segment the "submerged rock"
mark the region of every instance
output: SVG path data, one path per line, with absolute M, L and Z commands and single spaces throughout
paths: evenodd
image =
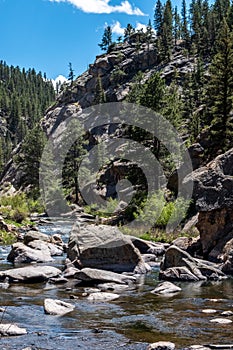
M 169 294 L 173 294 L 181 291 L 182 289 L 174 284 L 170 282 L 162 282 L 164 283 L 160 283 L 153 291 L 150 292 L 153 294 L 159 294 L 164 295 Z
M 137 282 L 135 277 L 122 274 L 115 273 L 110 271 L 101 270 L 88 268 L 85 268 L 80 271 L 76 273 L 75 277 L 80 280 L 83 281 L 87 282 L 91 282 L 91 284 L 97 284 L 101 282 L 112 282 L 120 284 L 128 284 Z

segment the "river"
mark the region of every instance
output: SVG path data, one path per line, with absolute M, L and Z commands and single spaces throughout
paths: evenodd
M 8 289 L 0 289 L 0 307 L 6 310 L 0 313 L 1 321 L 8 323 L 14 322 L 19 326 L 27 329 L 28 334 L 24 336 L 7 338 L 1 338 L 1 350 L 20 350 L 26 348 L 46 350 L 55 349 L 69 350 L 74 348 L 89 350 L 121 349 L 130 350 L 145 350 L 148 344 L 162 340 L 175 342 L 177 349 L 183 349 L 195 344 L 228 344 L 233 342 L 233 323 L 223 325 L 209 322 L 214 318 L 221 317 L 223 311 L 233 310 L 233 279 L 212 282 L 184 283 L 177 283 L 182 289 L 181 293 L 168 297 L 156 296 L 150 293 L 159 282 L 158 277 L 159 268 L 155 267 L 150 274 L 142 278 L 136 290 L 124 291 L 118 300 L 108 302 L 92 303 L 82 296 L 84 290 L 79 287 L 72 287 L 47 283 L 35 284 L 11 284 Z M 75 310 L 67 315 L 62 317 L 52 316 L 44 314 L 43 304 L 44 298 L 52 298 L 61 299 L 68 302 L 75 303 Z M 11 267 L 6 258 L 10 248 L 1 246 L 0 251 L 0 271 Z M 47 233 L 54 233 L 55 229 L 45 225 L 40 230 Z M 65 258 L 56 258 L 54 265 L 61 268 Z M 207 314 L 202 312 L 203 309 L 214 309 L 217 313 Z M 66 227 L 64 236 L 67 241 L 69 231 Z

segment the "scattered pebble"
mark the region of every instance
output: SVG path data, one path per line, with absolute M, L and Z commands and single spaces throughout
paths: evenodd
M 203 309 L 202 312 L 205 313 L 209 314 L 214 313 L 215 313 L 218 311 L 214 309 Z

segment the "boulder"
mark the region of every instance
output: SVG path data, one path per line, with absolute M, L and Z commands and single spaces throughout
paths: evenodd
M 225 274 L 215 264 L 198 259 L 193 258 L 190 254 L 176 246 L 171 246 L 166 252 L 163 260 L 160 267 L 160 279 L 194 281 L 212 279 L 220 279 L 225 277 Z
M 164 283 L 160 283 L 153 291 L 150 292 L 153 294 L 159 294 L 164 295 L 169 294 L 173 294 L 181 291 L 181 288 L 170 282 L 162 282 Z
M 54 267 L 41 265 L 43 266 L 29 266 L 13 269 L 11 269 L 0 272 L 0 281 L 2 281 L 7 277 L 8 277 L 10 281 L 31 282 L 39 282 L 47 280 L 50 278 L 57 277 L 61 275 L 61 271 Z
M 128 284 L 137 282 L 135 277 L 126 275 L 104 270 L 93 269 L 89 268 L 85 268 L 75 274 L 75 277 L 80 280 L 86 282 L 91 282 L 91 284 L 95 284 L 108 282 L 112 282 L 120 284 Z
M 27 330 L 23 328 L 18 327 L 17 325 L 11 324 L 6 324 L 0 323 L 0 335 L 3 336 L 16 336 L 23 335 L 27 334 Z
M 212 323 L 227 324 L 233 323 L 232 322 L 232 320 L 224 318 L 216 318 L 209 321 Z
M 175 344 L 171 342 L 164 341 L 160 341 L 155 343 L 150 344 L 147 348 L 147 350 L 171 350 L 175 349 Z
M 220 257 L 223 262 L 222 270 L 224 273 L 233 275 L 233 238 L 226 243 L 222 250 L 222 254 Z
M 115 293 L 101 292 L 94 292 L 96 293 L 92 293 L 86 298 L 90 301 L 94 301 L 93 302 L 97 301 L 101 301 L 102 302 L 114 300 L 119 298 L 119 295 Z
M 124 284 L 115 283 L 111 282 L 107 282 L 109 283 L 102 283 L 97 285 L 100 290 L 100 291 L 109 292 L 117 293 L 121 293 L 127 290 L 131 289 L 136 288 L 136 285 L 131 285 L 131 286 Z
M 31 230 L 27 232 L 24 237 L 24 244 L 27 245 L 32 241 L 36 240 L 45 241 L 43 242 L 48 242 L 50 241 L 50 237 L 47 235 L 40 232 L 36 230 Z
M 54 260 L 51 256 L 48 246 L 41 244 L 44 242 L 39 243 L 42 249 L 34 249 L 25 245 L 25 244 L 19 242 L 12 245 L 12 248 L 7 258 L 7 260 L 15 264 L 20 263 L 43 262 L 49 262 Z M 43 249 L 42 246 L 43 245 Z
M 134 246 L 129 238 L 124 236 L 117 228 L 103 225 L 92 225 L 80 226 L 76 223 L 71 233 L 68 245 L 68 250 L 67 254 L 69 259 L 74 263 L 75 267 L 82 268 L 87 267 L 108 270 L 119 272 L 133 272 L 138 265 L 144 263 L 139 251 Z
M 131 236 L 126 236 L 129 237 L 133 244 L 142 254 L 151 253 L 157 256 L 160 256 L 164 254 L 165 252 L 165 247 L 163 243 L 156 243 L 144 240 L 137 237 Z
M 49 298 L 44 300 L 44 310 L 46 314 L 61 316 L 73 311 L 75 308 L 76 307 L 72 304 L 64 302 L 65 301 L 50 299 Z

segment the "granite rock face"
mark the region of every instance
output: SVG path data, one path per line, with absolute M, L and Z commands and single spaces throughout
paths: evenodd
M 202 247 L 204 258 L 215 261 L 222 261 L 223 249 L 227 242 L 233 238 L 233 148 L 216 158 L 207 165 L 196 170 L 184 179 L 184 185 L 193 180 L 194 187 L 193 196 L 196 204 L 196 208 L 199 213 L 198 218 L 197 227 L 200 233 L 200 240 Z

